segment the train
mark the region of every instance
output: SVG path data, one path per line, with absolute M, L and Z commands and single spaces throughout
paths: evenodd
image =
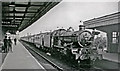
M 55 30 L 51 32 L 51 31 L 49 32 L 41 33 L 33 35 L 25 36 L 20 38 L 20 40 L 34 44 L 37 48 L 45 52 L 60 58 L 66 59 L 66 60 L 71 62 L 72 63 L 76 64 L 82 67 L 89 66 L 87 67 L 92 66 L 93 62 L 98 58 L 97 47 L 94 46 L 95 36 L 99 34 L 100 32 L 95 31 L 94 28 L 91 32 L 90 30 L 85 28 L 85 26 L 81 25 L 79 26 L 79 31 L 73 31 L 75 30 L 71 27 L 70 26 L 67 30 L 62 28 L 60 29 Z

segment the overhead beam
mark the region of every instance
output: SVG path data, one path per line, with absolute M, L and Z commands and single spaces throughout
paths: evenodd
M 13 24 L 5 24 L 1 26 L 8 27 L 18 27 L 18 23 L 17 25 Z
M 32 2 L 28 2 L 27 7 L 26 6 L 25 12 L 20 25 L 19 25 L 20 27 L 24 19 L 28 9 L 30 7 L 31 3 Z M 19 28 L 18 27 L 18 29 L 19 29 Z
M 15 7 L 27 7 L 29 5 L 25 4 L 5 4 L 2 6 L 7 7 L 12 7 L 9 5 L 15 5 Z M 29 6 L 39 6 L 37 7 L 41 6 L 45 6 L 43 5 L 36 5 L 33 4 Z
M 41 14 L 39 16 L 41 17 L 42 16 L 41 13 L 43 11 L 44 13 L 44 9 L 47 9 L 45 8 L 51 4 L 51 2 L 48 2 L 44 3 L 45 5 L 40 11 L 40 7 L 38 10 L 38 13 L 35 14 L 28 22 L 28 23 L 19 27 L 19 31 L 22 31 L 20 30 L 24 29 L 33 23 L 34 20 L 35 22 L 35 19 L 36 15 Z
M 2 18 L 2 21 L 10 21 L 14 19 L 10 18 L 5 19 L 7 18 Z M 15 18 L 15 20 L 21 21 L 23 19 L 21 18 Z M 24 18 L 24 20 L 29 20 L 31 18 Z
M 18 30 L 21 31 L 28 27 L 29 26 L 33 23 L 38 19 L 41 17 L 48 11 L 53 7 L 59 3 L 60 2 L 48 2 L 50 3 L 46 4 L 45 8 L 44 6 L 43 9 L 39 10 L 40 11 L 33 16 L 35 17 L 31 17 L 33 18 L 29 20 L 28 24 L 23 25 L 25 26 L 20 26 Z
M 33 4 L 30 2 L 29 2 L 26 4 L 21 3 L 17 4 L 15 3 L 17 2 L 8 2 L 6 3 L 2 3 L 2 7 L 3 5 L 4 9 L 2 9 L 3 14 L 2 15 L 2 21 L 5 23 L 1 23 L 4 25 L 2 27 L 6 28 L 6 30 L 8 29 L 9 31 L 12 27 L 13 31 L 15 28 L 19 31 L 22 31 L 23 30 L 34 22 L 41 17 L 53 7 L 55 6 L 53 5 L 60 3 L 58 2 L 53 2 L 55 3 L 49 2 L 38 3 L 40 4 L 40 5 L 33 3 Z M 22 9 L 25 8 L 25 10 Z M 18 7 L 20 8 L 17 8 Z M 9 22 L 11 23 L 8 23 Z
M 22 18 L 25 16 L 16 16 L 14 17 L 17 18 Z M 9 18 L 13 18 L 14 16 L 3 16 Z M 31 18 L 31 16 L 27 16 L 24 17 L 30 18 Z
M 29 5 L 23 4 L 15 4 L 16 7 L 27 7 Z M 43 5 L 37 5 L 32 4 L 32 5 L 29 6 L 45 6 Z
M 2 26 L 13 25 L 20 25 L 15 23 L 16 24 L 7 23 L 3 23 L 5 24 L 2 24 Z
M 5 13 L 14 13 L 14 11 L 2 11 Z M 25 13 L 25 11 L 15 11 L 15 13 Z M 27 11 L 27 13 L 36 13 L 38 12 L 32 11 Z
M 13 20 L 14 19 L 2 19 L 2 21 L 8 21 L 9 22 Z M 14 20 L 21 21 L 21 19 L 20 19 L 16 19 Z

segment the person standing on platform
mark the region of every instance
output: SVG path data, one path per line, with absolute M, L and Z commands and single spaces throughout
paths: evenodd
M 8 39 L 8 52 L 10 50 L 12 53 L 12 41 L 10 37 Z
M 15 37 L 14 42 L 16 46 L 17 39 Z
M 8 42 L 7 37 L 6 35 L 5 38 L 3 40 L 4 45 L 3 48 L 5 54 L 7 51 L 7 46 Z
M 2 52 L 3 48 L 3 43 L 1 39 L 0 41 L 0 54 Z

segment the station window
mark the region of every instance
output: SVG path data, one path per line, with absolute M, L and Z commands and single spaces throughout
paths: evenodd
M 112 43 L 117 43 L 118 42 L 117 39 L 117 32 L 112 32 Z

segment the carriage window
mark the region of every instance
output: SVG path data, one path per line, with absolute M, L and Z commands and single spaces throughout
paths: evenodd
M 112 32 L 112 43 L 117 43 L 117 32 Z

